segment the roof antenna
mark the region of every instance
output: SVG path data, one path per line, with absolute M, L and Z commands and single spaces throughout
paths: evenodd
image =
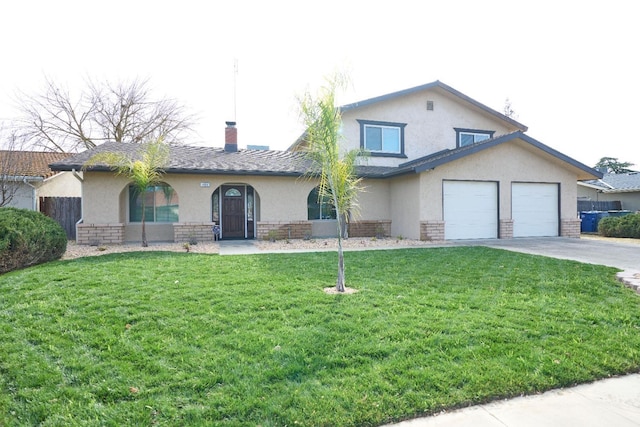
M 234 74 L 233 85 L 234 89 L 233 100 L 233 105 L 234 113 L 233 115 L 234 121 L 237 121 L 236 113 L 237 105 L 237 100 L 236 102 L 237 96 L 236 97 L 237 88 L 236 90 L 237 86 L 238 64 L 238 59 L 234 57 Z

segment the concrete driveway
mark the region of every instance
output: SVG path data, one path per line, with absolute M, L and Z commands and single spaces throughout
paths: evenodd
M 455 245 L 472 246 L 487 246 L 526 253 L 573 260 L 586 263 L 605 265 L 618 268 L 622 270 L 631 270 L 640 271 L 640 241 L 636 240 L 616 239 L 606 239 L 588 236 L 579 239 L 558 237 L 538 238 L 524 238 L 456 241 L 451 243 Z

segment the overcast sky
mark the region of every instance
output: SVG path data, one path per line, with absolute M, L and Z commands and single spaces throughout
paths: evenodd
M 0 117 L 7 119 L 14 115 L 12 98 L 16 92 L 42 93 L 45 75 L 61 85 L 80 86 L 86 78 L 116 82 L 147 77 L 156 96 L 175 98 L 199 116 L 198 136 L 189 142 L 197 145 L 224 146 L 224 121 L 237 120 L 240 148 L 250 144 L 268 145 L 273 149 L 286 149 L 303 131 L 297 113 L 296 96 L 309 88 L 317 88 L 334 69 L 348 72 L 353 87 L 339 97 L 341 105 L 439 80 L 499 112 L 509 98 L 520 122 L 528 126 L 528 135 L 592 167 L 604 155 L 640 165 L 640 139 L 635 133 L 640 117 L 639 43 L 640 31 L 635 1 L 499 1 L 335 0 L 307 1 L 257 0 L 218 2 L 186 0 L 177 1 L 113 0 L 99 2 L 62 0 L 23 0 L 4 2 L 0 16 L 0 38 L 3 47 L 0 71 Z M 234 77 L 234 63 L 237 59 L 238 73 Z

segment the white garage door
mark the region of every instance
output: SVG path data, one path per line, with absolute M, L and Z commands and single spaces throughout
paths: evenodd
M 513 233 L 514 237 L 529 237 L 558 236 L 559 232 L 559 206 L 558 185 L 545 183 L 512 183 L 512 207 Z
M 464 239 L 497 238 L 498 228 L 498 188 L 496 182 L 458 181 L 443 181 L 443 216 L 445 223 L 445 239 Z

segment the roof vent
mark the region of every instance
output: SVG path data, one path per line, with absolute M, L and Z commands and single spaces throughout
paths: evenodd
M 434 101 L 430 100 L 427 100 L 426 105 L 427 112 L 428 111 L 433 111 L 434 109 Z

